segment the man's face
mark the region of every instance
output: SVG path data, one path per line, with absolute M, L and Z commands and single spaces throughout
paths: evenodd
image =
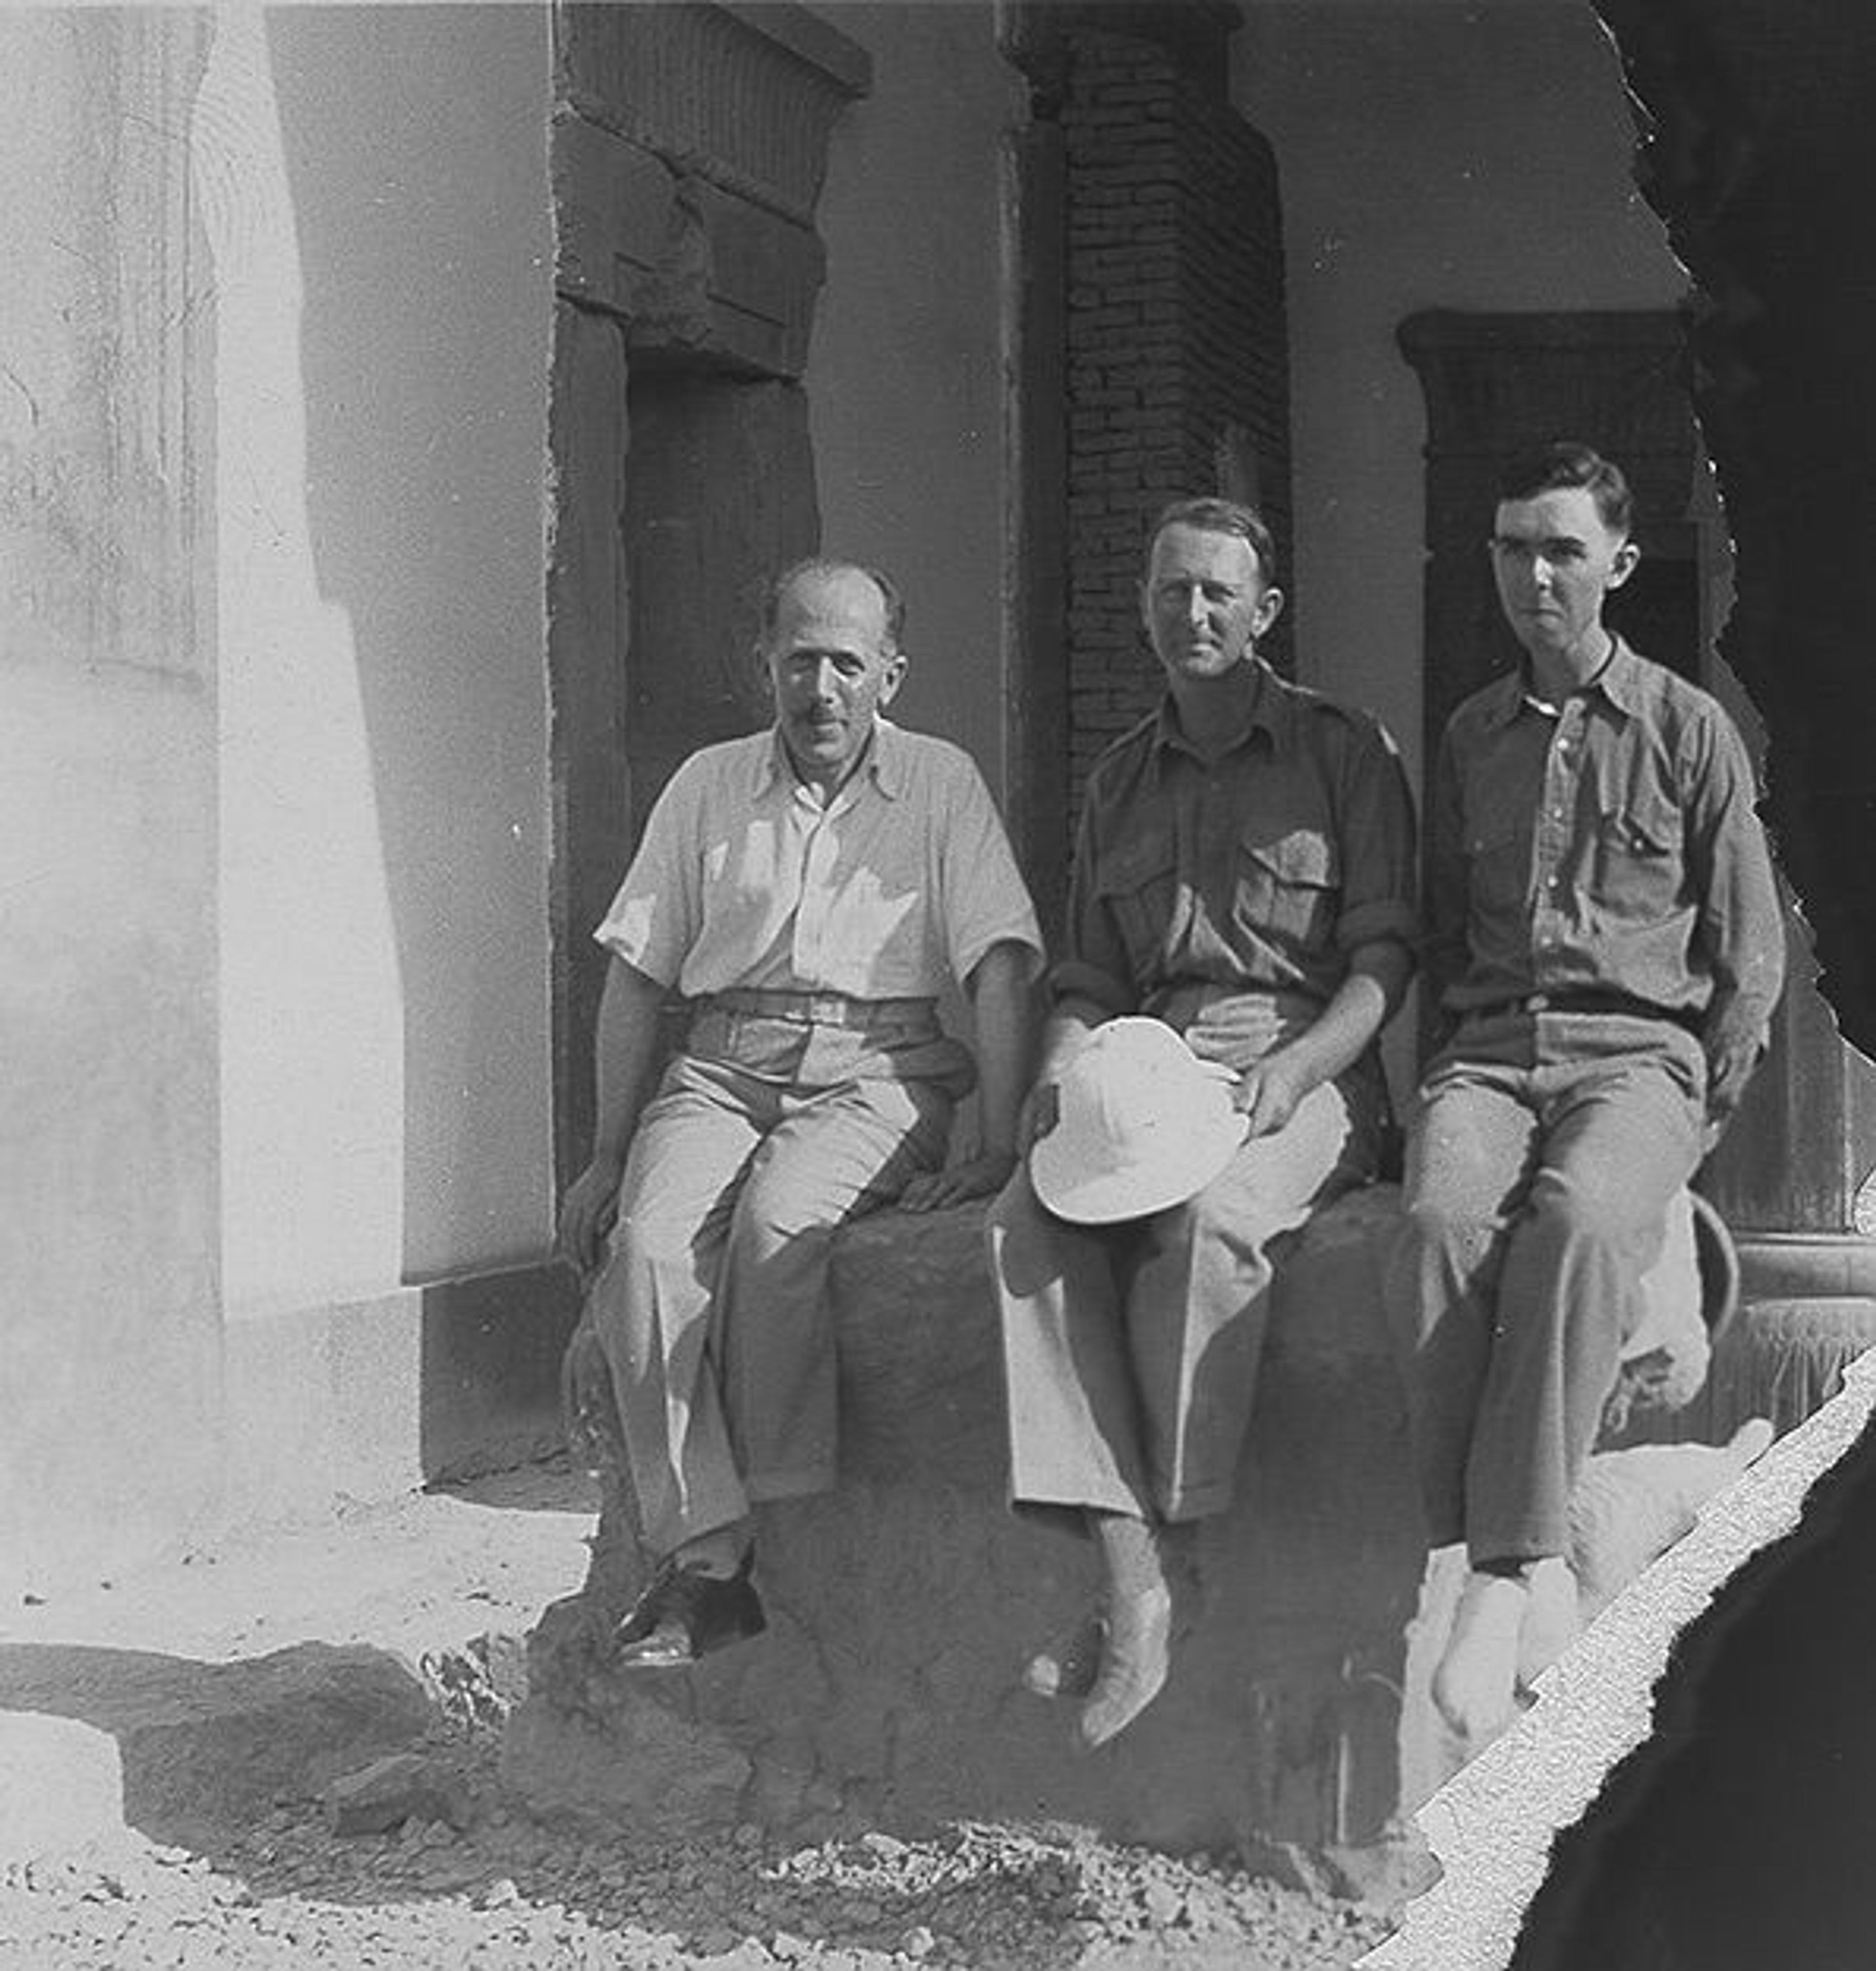
M 1281 592 L 1266 585 L 1255 549 L 1239 535 L 1175 523 L 1161 530 L 1153 543 L 1142 595 L 1142 619 L 1160 662 L 1171 681 L 1204 682 L 1223 676 L 1252 654 L 1256 641 L 1266 632 L 1282 606 Z
M 1516 636 L 1530 654 L 1601 656 L 1601 615 L 1604 596 L 1627 580 L 1638 558 L 1634 545 L 1604 521 L 1591 493 L 1581 487 L 1551 489 L 1526 499 L 1503 501 L 1497 507 L 1490 549 L 1500 605 Z
M 844 777 L 868 742 L 877 710 L 891 701 L 906 667 L 904 656 L 889 649 L 886 601 L 876 585 L 860 572 L 844 570 L 831 575 L 809 575 L 798 578 L 781 601 L 774 632 L 764 648 L 781 735 L 801 777 L 832 786 Z

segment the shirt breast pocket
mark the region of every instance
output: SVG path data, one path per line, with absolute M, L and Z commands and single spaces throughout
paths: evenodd
M 1668 803 L 1637 799 L 1605 812 L 1601 820 L 1595 866 L 1596 901 L 1599 911 L 1611 920 L 1645 924 L 1668 916 L 1681 906 L 1683 884 L 1682 830 L 1680 814 Z
M 1240 927 L 1265 939 L 1312 950 L 1325 947 L 1331 943 L 1339 905 L 1341 875 L 1337 844 L 1321 829 L 1306 828 L 1278 830 L 1253 821 L 1242 830 L 1239 843 L 1236 911 Z
M 1173 844 L 1150 840 L 1137 842 L 1108 858 L 1101 868 L 1097 884 L 1097 896 L 1120 934 L 1135 982 L 1152 976 L 1150 962 L 1166 946 L 1177 906 L 1177 875 Z
M 1532 835 L 1529 819 L 1512 807 L 1490 810 L 1467 828 L 1464 838 L 1469 936 L 1476 948 L 1489 942 L 1491 927 L 1519 918 L 1528 906 L 1532 865 Z
M 1467 831 L 1464 849 L 1468 862 L 1477 869 L 1497 868 L 1507 862 L 1516 862 L 1528 852 L 1529 832 L 1516 813 L 1490 813 Z

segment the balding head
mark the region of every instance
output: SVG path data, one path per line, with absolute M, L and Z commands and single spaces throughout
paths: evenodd
M 764 608 L 760 647 L 774 695 L 778 730 L 798 777 L 828 798 L 864 755 L 879 712 L 896 694 L 907 663 L 897 637 L 904 611 L 892 584 L 874 571 L 843 562 L 816 560 L 796 564 L 777 579 Z

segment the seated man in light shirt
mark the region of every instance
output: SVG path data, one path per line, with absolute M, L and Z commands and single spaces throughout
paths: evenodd
M 949 742 L 900 729 L 881 715 L 905 676 L 902 603 L 886 577 L 845 562 L 810 561 L 786 571 L 769 593 L 759 641 L 776 705 L 774 728 L 692 754 L 663 790 L 598 939 L 613 953 L 598 1022 L 596 1146 L 562 1206 L 561 1246 L 591 1281 L 585 1321 L 599 1337 L 611 1371 L 644 1544 L 660 1565 L 615 1637 L 620 1660 L 637 1668 L 682 1666 L 764 1626 L 751 1567 L 751 1505 L 830 1490 L 836 1476 L 836 1375 L 825 1282 L 833 1237 L 842 1222 L 896 1200 L 924 1210 L 996 1192 L 1011 1172 L 1029 1041 L 1029 986 L 1042 961 L 1036 916 L 986 787 L 969 756 Z M 694 1007 L 688 1039 L 651 1093 L 661 1006 L 676 992 Z M 936 997 L 956 979 L 974 1008 L 977 1060 L 939 1025 Z M 976 1080 L 980 1135 L 974 1155 L 945 1167 L 952 1113 Z

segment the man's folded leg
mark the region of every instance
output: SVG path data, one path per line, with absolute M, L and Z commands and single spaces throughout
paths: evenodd
M 1686 1090 L 1669 1075 L 1644 1063 L 1613 1070 L 1601 1064 L 1544 1070 L 1559 1086 L 1546 1106 L 1539 1166 L 1509 1235 L 1497 1296 L 1497 1323 L 1467 1466 L 1466 1534 L 1474 1556 L 1534 1561 L 1569 1551 L 1569 1502 L 1618 1373 L 1622 1342 L 1637 1319 L 1641 1278 L 1661 1250 L 1669 1201 L 1692 1175 L 1701 1150 L 1699 1112 Z
M 1023 1681 L 1037 1695 L 1086 1700 L 1079 1724 L 1084 1745 L 1107 1742 L 1148 1703 L 1164 1683 L 1172 1609 L 1154 1507 L 1145 1487 L 1137 1396 L 1115 1276 L 1138 1228 L 1095 1229 L 1070 1224 L 1044 1211 L 1020 1168 L 992 1208 L 987 1232 L 1005 1353 L 1012 1505 L 1020 1511 L 1067 1515 L 1098 1542 L 1106 1582 L 1099 1603 L 1031 1659 Z
M 1244 1142 L 1217 1176 L 1193 1198 L 1143 1220 L 1122 1317 L 1129 1369 L 1138 1408 L 1138 1437 L 1154 1508 L 1168 1523 L 1197 1520 L 1226 1510 L 1233 1502 L 1242 1446 L 1251 1418 L 1266 1333 L 1273 1266 L 1268 1251 L 1273 1241 L 1296 1230 L 1364 1171 L 1363 1129 L 1341 1086 L 1330 1083 L 1311 1091 L 1285 1129 Z
M 621 1186 L 620 1210 L 606 1262 L 591 1286 L 589 1316 L 608 1358 L 643 1545 L 656 1563 L 651 1581 L 614 1632 L 621 1660 L 645 1667 L 674 1666 L 761 1629 L 764 1618 L 744 1563 L 748 1504 L 731 1451 L 709 1347 L 712 1292 L 744 1172 L 764 1136 L 760 1090 L 748 1091 L 733 1069 L 679 1060 L 640 1119 Z
M 747 1496 L 758 1502 L 803 1497 L 832 1489 L 837 1480 L 839 1455 L 838 1363 L 827 1278 L 835 1239 L 843 1224 L 896 1200 L 914 1177 L 943 1165 L 953 1104 L 946 1093 L 926 1083 L 868 1077 L 817 1092 L 783 1095 L 781 1117 L 756 1153 L 737 1201 L 718 1277 L 711 1331 L 730 1437 Z

